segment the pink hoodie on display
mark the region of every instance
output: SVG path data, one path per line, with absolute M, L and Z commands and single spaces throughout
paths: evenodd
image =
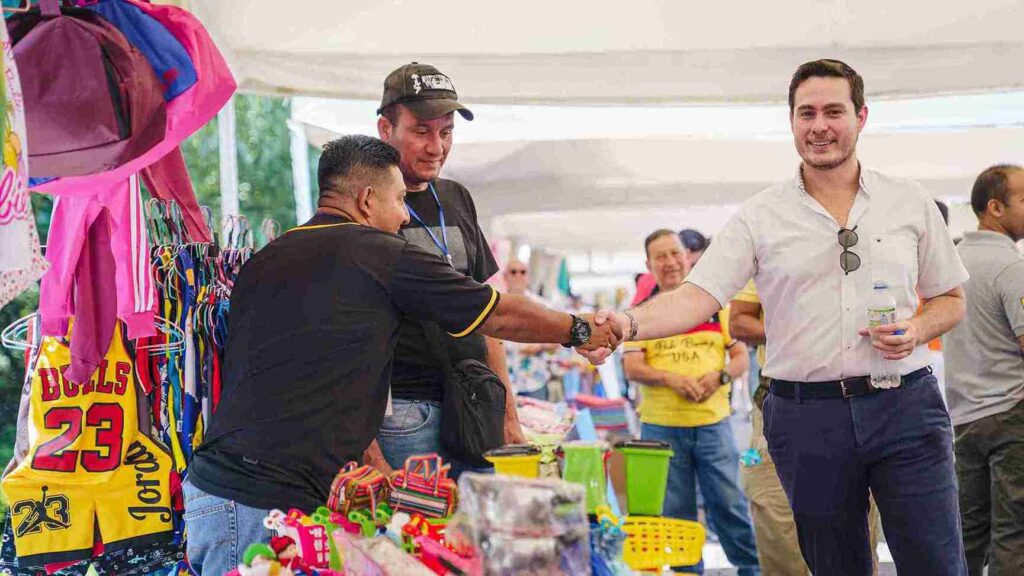
M 111 220 L 107 209 L 102 207 L 89 229 L 88 238 L 83 246 L 75 277 L 75 301 L 77 313 L 70 340 L 70 364 L 64 375 L 67 380 L 81 384 L 89 380 L 108 351 L 116 323 L 114 285 L 109 280 L 115 266 L 114 255 L 111 249 Z M 153 330 L 153 322 L 150 316 L 149 328 Z
M 131 176 L 127 181 L 95 197 L 57 197 L 52 215 L 46 255 L 50 268 L 42 279 L 39 310 L 41 332 L 48 336 L 63 336 L 67 333 L 69 317 L 77 315 L 75 334 L 92 329 L 85 316 L 112 325 L 115 317 L 124 321 L 129 339 L 154 335 L 155 293 L 149 259 L 149 249 L 138 176 Z M 71 346 L 73 360 L 80 357 L 99 362 L 109 345 L 109 340 L 96 345 L 99 357 L 79 349 L 73 334 Z M 112 255 L 109 263 L 104 257 L 96 257 L 90 264 L 85 256 L 92 251 Z M 95 292 L 103 294 L 103 301 L 92 301 L 89 296 Z M 105 246 L 90 246 L 98 239 L 104 240 Z

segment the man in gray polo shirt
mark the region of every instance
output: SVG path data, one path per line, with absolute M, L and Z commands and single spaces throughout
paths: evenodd
M 979 220 L 978 232 L 968 232 L 957 249 L 971 277 L 963 286 L 968 300 L 965 320 L 945 336 L 944 345 L 947 370 L 947 397 L 955 435 L 956 466 L 959 483 L 964 547 L 971 576 L 981 575 L 987 558 L 990 576 L 1024 575 L 1024 402 L 1024 266 L 1024 259 L 1014 244 L 1024 238 L 1024 169 L 1018 166 L 999 165 L 986 169 L 977 179 L 972 190 L 972 207 Z

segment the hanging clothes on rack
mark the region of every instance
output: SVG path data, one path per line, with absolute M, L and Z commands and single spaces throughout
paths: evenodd
M 66 333 L 69 319 L 76 315 L 88 315 L 89 321 L 79 317 L 79 328 L 72 343 L 73 362 L 69 377 L 76 382 L 83 382 L 90 377 L 108 343 L 115 317 L 125 322 L 129 340 L 154 334 L 155 301 L 151 273 L 146 257 L 148 250 L 139 178 L 134 176 L 101 194 L 89 197 L 74 196 L 58 197 L 54 205 L 46 255 L 50 268 L 43 277 L 40 290 L 41 328 L 44 336 L 60 336 Z M 91 348 L 81 348 L 87 340 L 98 340 L 98 345 Z M 93 327 L 93 319 L 100 324 Z
M 165 138 L 149 151 L 117 168 L 94 175 L 58 178 L 36 183 L 35 190 L 59 196 L 51 227 L 53 231 L 71 230 L 74 234 L 66 237 L 60 233 L 48 239 L 47 261 L 58 269 L 45 276 L 41 291 L 43 331 L 49 335 L 61 335 L 69 317 L 77 312 L 80 304 L 96 308 L 100 304 L 80 298 L 70 299 L 84 239 L 101 211 L 106 208 L 113 221 L 113 248 L 119 268 L 115 283 L 118 291 L 118 314 L 128 325 L 130 339 L 152 335 L 151 270 L 140 263 L 148 253 L 144 235 L 139 233 L 138 171 L 149 182 L 155 197 L 176 197 L 189 213 L 190 229 L 197 238 L 208 240 L 210 235 L 196 211 L 198 207 L 178 145 L 212 118 L 235 91 L 235 83 L 220 53 L 198 20 L 185 10 L 171 6 L 154 6 L 147 2 L 126 0 L 105 0 L 85 4 L 116 27 L 121 26 L 141 46 L 140 50 L 156 70 L 161 70 L 167 111 Z M 73 377 L 81 380 L 89 364 L 99 360 L 91 354 L 72 370 Z M 96 335 L 101 336 L 104 328 L 96 327 Z M 79 322 L 81 333 L 89 330 Z
M 183 213 L 175 203 L 154 199 L 143 205 L 143 225 L 154 246 L 149 251 L 155 310 L 154 335 L 131 342 L 126 338 L 127 325 L 117 320 L 109 349 L 91 379 L 77 390 L 96 390 L 100 379 L 108 382 L 120 367 L 111 372 L 110 363 L 131 359 L 131 389 L 139 389 L 138 434 L 150 436 L 166 455 L 168 468 L 174 472 L 166 488 L 177 495 L 180 478 L 186 476 L 191 455 L 202 441 L 205 427 L 221 396 L 220 375 L 226 342 L 231 288 L 241 267 L 252 256 L 252 232 L 245 217 L 226 218 L 223 233 L 225 247 L 192 240 Z M 88 569 L 98 574 L 147 574 L 136 569 L 143 564 L 150 570 L 163 569 L 181 561 L 182 502 L 174 501 L 171 524 L 178 541 L 129 550 L 118 550 L 98 544 L 89 552 L 80 546 L 76 553 L 82 558 L 93 556 L 91 562 L 72 564 L 65 562 L 46 566 L 48 572 L 80 576 Z M 42 349 L 60 349 L 59 358 L 49 354 L 46 365 L 29 359 L 30 385 L 25 417 L 26 423 L 38 418 L 38 403 L 32 404 L 33 393 L 46 389 L 40 369 L 49 370 L 55 364 L 72 363 L 72 351 L 63 340 L 48 337 L 49 348 L 42 346 L 28 318 L 7 327 L 0 336 L 5 345 L 25 349 L 27 354 L 37 354 Z M 20 576 L 40 574 L 38 567 L 24 567 L 9 546 L 0 546 L 0 567 Z M 89 277 L 97 256 L 91 253 L 93 247 L 109 247 L 109 239 L 100 235 L 83 246 L 81 259 Z M 110 230 L 109 214 L 104 208 L 89 231 L 94 234 Z M 31 447 L 23 449 L 7 471 L 23 469 L 34 453 Z M 72 344 L 81 320 L 89 320 L 82 310 L 69 323 Z M 72 489 L 55 480 L 46 485 L 55 491 Z M 58 368 L 63 387 L 76 385 Z M 112 290 L 112 282 L 98 282 L 94 288 Z M 28 433 L 18 435 L 18 445 L 27 444 Z M 38 560 L 29 559 L 28 564 L 35 564 L 49 557 L 37 556 Z M 153 562 L 139 563 L 142 553 Z M 44 544 L 31 549 L 47 550 Z M 22 482 L 16 474 L 11 482 Z
M 151 200 L 147 207 L 147 225 L 154 244 L 151 254 L 158 313 L 181 328 L 184 334 L 184 344 L 180 349 L 162 354 L 137 356 L 140 378 L 151 395 L 153 421 L 170 450 L 175 468 L 184 476 L 193 451 L 202 441 L 206 423 L 219 402 L 221 392 L 220 373 L 227 336 L 227 319 L 231 286 L 241 267 L 252 253 L 251 234 L 241 218 L 228 219 L 224 231 L 226 246 L 222 249 L 211 243 L 190 241 L 174 202 Z M 162 335 L 140 342 L 140 346 L 162 342 Z

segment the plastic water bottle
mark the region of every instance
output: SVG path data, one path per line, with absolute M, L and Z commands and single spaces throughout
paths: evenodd
M 876 282 L 871 296 L 868 303 L 868 327 L 872 328 L 896 322 L 896 303 L 893 295 L 889 292 L 887 284 L 883 282 Z M 896 361 L 886 359 L 883 352 L 876 349 L 871 363 L 871 384 L 877 388 L 892 388 L 900 385 L 901 377 Z M 878 336 L 872 332 L 871 337 L 873 342 L 877 341 Z

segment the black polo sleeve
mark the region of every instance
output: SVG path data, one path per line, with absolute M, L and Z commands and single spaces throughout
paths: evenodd
M 455 270 L 441 258 L 424 250 L 413 244 L 407 242 L 391 273 L 391 279 L 387 289 L 392 300 L 402 312 L 411 317 L 436 322 L 454 337 L 462 337 L 474 332 L 496 308 L 500 294 L 490 286 L 479 283 Z

